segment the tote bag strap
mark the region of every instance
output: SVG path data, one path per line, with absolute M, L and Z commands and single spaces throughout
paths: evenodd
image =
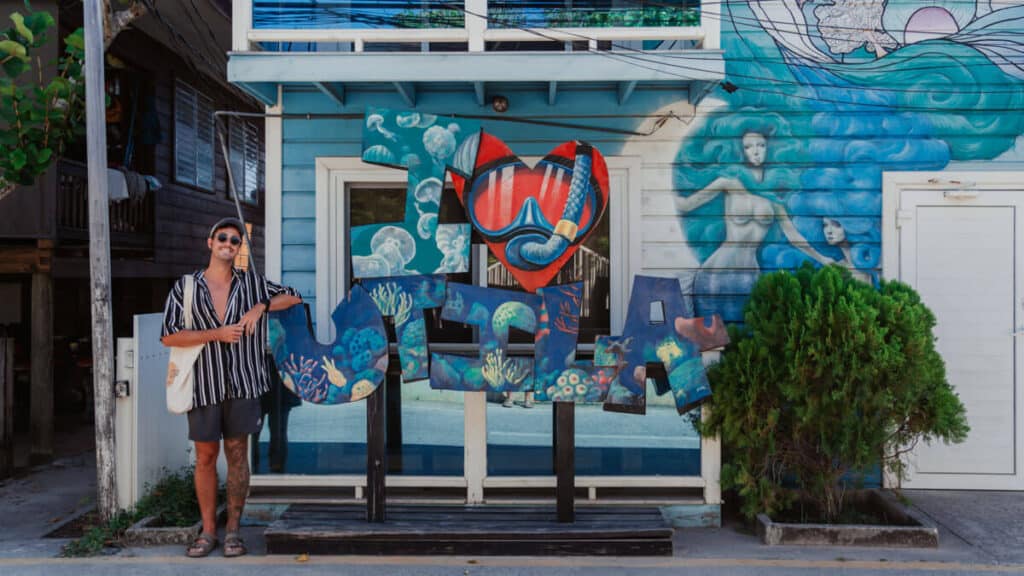
M 184 311 L 184 326 L 186 330 L 192 330 L 193 324 L 193 306 L 195 287 L 195 277 L 191 274 L 184 275 L 184 298 L 183 303 Z

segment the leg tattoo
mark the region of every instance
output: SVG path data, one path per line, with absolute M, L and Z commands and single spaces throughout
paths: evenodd
M 227 523 L 226 528 L 228 532 L 237 532 L 239 525 L 240 519 L 249 490 L 250 472 L 246 453 L 248 437 L 244 436 L 240 438 L 224 439 L 224 446 L 228 469 L 226 488 L 227 512 Z

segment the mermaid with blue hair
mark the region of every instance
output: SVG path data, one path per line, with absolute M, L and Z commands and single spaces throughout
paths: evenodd
M 703 210 L 703 218 L 696 219 L 698 224 L 713 214 L 721 218 L 721 225 L 704 226 L 697 235 L 688 230 L 690 242 L 718 242 L 717 247 L 703 261 L 693 280 L 691 291 L 695 316 L 709 316 L 718 312 L 726 321 L 741 321 L 744 303 L 761 271 L 758 252 L 775 224 L 791 245 L 811 259 L 822 264 L 832 264 L 834 260 L 816 251 L 794 225 L 779 194 L 790 179 L 784 174 L 773 175 L 768 165 L 769 138 L 775 130 L 772 126 L 750 127 L 750 123 L 738 117 L 723 122 L 735 128 L 735 123 L 746 124 L 739 139 L 739 153 L 725 150 L 717 160 L 722 161 L 733 155 L 739 161 L 728 167 L 708 184 L 689 194 L 674 198 L 676 210 L 685 218 L 710 203 L 723 199 L 720 210 Z
M 854 278 L 861 281 L 873 284 L 876 278 L 868 271 L 861 269 L 863 264 L 875 259 L 873 252 L 868 246 L 857 246 L 851 243 L 850 233 L 856 231 L 847 229 L 850 224 L 862 219 L 851 219 L 826 216 L 822 218 L 822 230 L 825 240 L 829 245 L 839 249 L 844 257 L 836 263 L 848 269 Z

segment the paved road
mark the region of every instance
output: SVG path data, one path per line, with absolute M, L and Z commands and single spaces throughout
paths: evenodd
M 291 557 L 249 557 L 237 559 L 210 558 L 198 561 L 176 556 L 155 556 L 136 558 L 111 558 L 82 561 L 60 560 L 0 561 L 0 573 L 5 575 L 100 576 L 143 573 L 154 576 L 201 573 L 205 576 L 250 576 L 255 571 L 262 575 L 300 574 L 305 575 L 370 576 L 600 576 L 643 574 L 662 575 L 770 576 L 828 574 L 833 575 L 923 575 L 936 576 L 971 574 L 1018 574 L 1024 572 L 1024 567 L 969 564 L 940 564 L 916 562 L 882 562 L 790 560 L 782 561 L 720 559 L 625 559 L 611 560 L 593 559 L 435 558 L 314 557 L 303 562 Z

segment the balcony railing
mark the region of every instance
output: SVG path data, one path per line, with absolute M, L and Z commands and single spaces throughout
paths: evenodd
M 82 163 L 69 160 L 61 160 L 58 172 L 57 203 L 57 219 L 58 237 L 63 241 L 87 241 L 89 232 L 88 195 L 87 167 Z M 152 250 L 154 242 L 155 222 L 155 195 L 151 192 L 139 199 L 131 198 L 110 204 L 109 219 L 111 248 L 117 250 Z
M 431 1 L 401 0 L 233 0 L 233 49 L 238 52 L 253 49 L 288 50 L 288 43 L 307 43 L 314 50 L 333 49 L 358 52 L 374 50 L 373 44 L 407 44 L 424 51 L 436 50 L 481 52 L 501 50 L 510 43 L 552 42 L 581 43 L 589 50 L 608 48 L 607 42 L 667 41 L 671 47 L 718 49 L 720 29 L 717 18 L 704 12 L 695 0 L 686 0 L 675 5 L 637 0 L 623 7 L 613 6 L 606 0 L 471 0 Z M 688 42 L 685 47 L 675 42 Z

